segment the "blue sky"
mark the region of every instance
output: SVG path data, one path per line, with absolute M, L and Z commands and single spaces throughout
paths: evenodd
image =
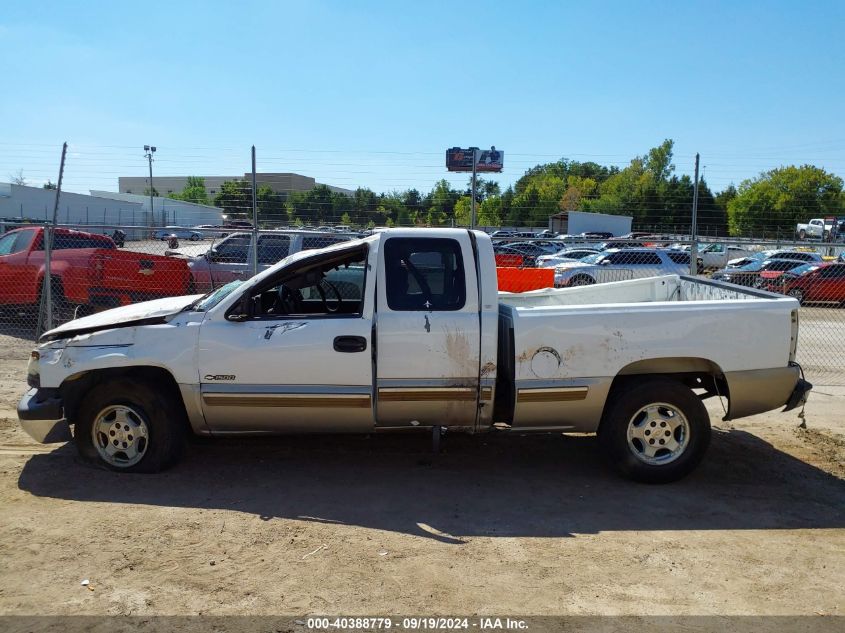
M 3 61 L 0 143 L 0 181 L 21 168 L 32 183 L 55 180 L 61 141 L 72 143 L 66 175 L 68 190 L 117 189 L 117 175 L 144 175 L 143 143 L 157 144 L 156 174 L 241 174 L 249 168 L 249 146 L 257 145 L 260 171 L 296 171 L 342 187 L 368 186 L 378 191 L 414 187 L 427 190 L 446 173 L 443 164 L 446 147 L 494 144 L 505 151 L 504 185 L 516 180 L 528 166 L 562 157 L 621 165 L 667 138 L 674 139 L 678 172 L 691 172 L 694 152 L 701 152 L 707 180 L 715 190 L 780 164 L 812 162 L 845 176 L 844 2 L 423 2 L 43 2 L 6 4 L 0 16 L 0 57 Z

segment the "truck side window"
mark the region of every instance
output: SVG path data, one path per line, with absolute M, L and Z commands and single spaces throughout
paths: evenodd
M 214 262 L 242 263 L 246 262 L 250 243 L 250 236 L 238 236 L 225 240 L 212 249 Z
M 290 242 L 290 238 L 287 236 L 264 235 L 259 237 L 257 258 L 259 264 L 275 264 L 289 254 Z
M 327 316 L 350 317 L 361 316 L 363 309 L 363 291 L 366 273 L 366 250 L 357 249 L 343 256 L 335 256 L 324 263 L 309 261 L 304 262 L 298 271 L 287 270 L 279 272 L 284 282 L 270 280 L 252 293 L 251 298 L 253 318 L 265 320 L 289 317 Z
M 307 236 L 303 238 L 302 246 L 302 250 L 320 249 L 345 240 L 346 239 L 329 236 Z
M 0 255 L 7 255 L 16 253 L 25 249 L 31 243 L 34 232 L 33 230 L 20 231 L 22 232 L 8 234 L 0 238 Z
M 459 243 L 453 239 L 437 238 L 391 238 L 386 241 L 385 250 L 386 293 L 389 308 L 394 311 L 426 311 L 430 310 L 447 311 L 459 310 L 465 305 L 466 295 L 464 266 Z

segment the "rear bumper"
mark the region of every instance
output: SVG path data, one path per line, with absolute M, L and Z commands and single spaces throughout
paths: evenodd
M 791 410 L 803 404 L 807 398 L 812 385 L 800 377 L 800 368 L 793 363 L 786 367 L 734 372 L 728 372 L 724 375 L 728 383 L 730 400 L 729 410 L 724 419 L 730 420 L 757 414 L 784 407 L 783 411 Z
M 61 399 L 56 395 L 54 390 L 37 389 L 32 388 L 20 400 L 17 407 L 18 418 L 24 431 L 38 443 L 52 443 L 69 441 L 71 437 L 69 426 L 63 414 L 63 404 Z

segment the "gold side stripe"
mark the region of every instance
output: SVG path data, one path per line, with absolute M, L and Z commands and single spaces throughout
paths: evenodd
M 493 391 L 491 387 L 485 387 L 481 389 L 480 398 L 481 400 L 488 401 L 492 399 Z
M 295 394 L 251 396 L 238 394 L 239 395 L 205 394 L 203 398 L 204 403 L 209 406 L 267 407 L 298 407 L 321 408 L 371 408 L 371 400 L 369 395 L 355 395 Z
M 566 387 L 562 388 L 538 389 L 518 389 L 518 402 L 523 403 L 554 402 L 577 401 L 586 399 L 589 389 L 586 387 Z
M 429 402 L 434 401 L 475 401 L 476 397 L 476 389 L 472 388 L 381 388 L 378 392 L 379 401 L 386 402 L 409 401 Z

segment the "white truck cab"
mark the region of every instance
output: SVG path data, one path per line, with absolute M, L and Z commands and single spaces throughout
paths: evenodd
M 297 252 L 249 280 L 234 281 L 208 294 L 131 305 L 72 321 L 46 333 L 31 358 L 28 381 L 31 387 L 17 408 L 23 428 L 39 442 L 69 440 L 69 425 L 82 455 L 116 470 L 149 472 L 168 467 L 179 458 L 185 433 L 210 435 L 347 432 L 360 433 L 425 430 L 438 440 L 443 429 L 460 432 L 596 432 L 613 464 L 626 475 L 643 481 L 672 481 L 690 472 L 704 455 L 711 431 L 702 397 L 725 396 L 729 419 L 801 404 L 810 388 L 794 365 L 798 302 L 786 297 L 673 275 L 564 290 L 552 289 L 519 295 L 498 294 L 492 242 L 484 233 L 459 229 L 393 229 L 319 250 Z

